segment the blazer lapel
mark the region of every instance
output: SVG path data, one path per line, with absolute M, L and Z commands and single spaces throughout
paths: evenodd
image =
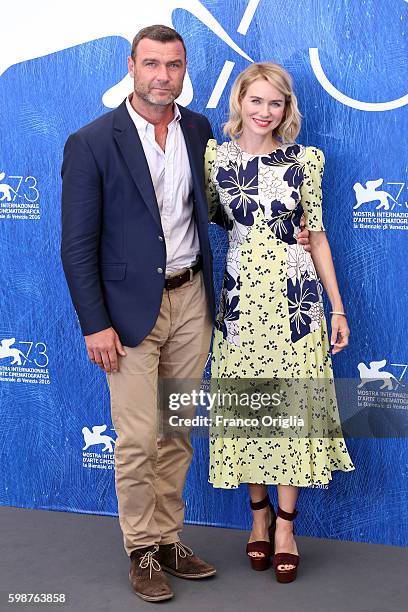
M 184 114 L 184 109 L 179 106 L 181 117 L 180 123 L 186 145 L 193 180 L 194 190 L 194 207 L 196 216 L 203 222 L 207 222 L 208 217 L 206 209 L 202 209 L 199 205 L 201 192 L 200 186 L 204 184 L 204 160 L 201 151 L 200 141 L 198 137 L 198 126 L 194 120 Z
M 181 116 L 180 124 L 186 144 L 194 185 L 197 185 L 202 178 L 202 174 L 204 166 L 204 161 L 197 153 L 199 150 L 199 142 L 196 141 L 197 136 L 196 134 L 198 127 L 192 119 L 184 116 L 183 110 L 180 106 Z
M 125 101 L 117 109 L 114 124 L 114 137 L 123 155 L 125 162 L 136 185 L 145 203 L 159 226 L 161 228 L 161 220 L 157 201 L 147 161 L 144 152 L 142 144 L 136 128 L 127 111 Z

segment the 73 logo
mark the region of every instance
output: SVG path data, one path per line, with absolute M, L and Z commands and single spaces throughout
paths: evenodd
M 20 341 L 16 344 L 20 345 L 15 347 L 16 339 L 14 338 L 4 338 L 0 340 L 0 359 L 11 359 L 10 365 L 25 366 L 27 362 L 34 363 L 37 367 L 44 368 L 48 365 L 49 361 L 46 344 L 42 342 Z
M 0 174 L 0 202 L 6 202 L 8 203 L 16 201 L 16 198 L 23 198 L 26 202 L 35 203 L 39 198 L 39 192 L 37 188 L 37 180 L 34 176 L 8 175 L 7 180 L 6 180 L 6 173 L 2 171 Z

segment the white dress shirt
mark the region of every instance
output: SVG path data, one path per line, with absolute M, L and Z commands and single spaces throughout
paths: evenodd
M 161 148 L 155 140 L 154 126 L 136 112 L 127 97 L 126 102 L 127 110 L 137 129 L 149 167 L 159 209 L 166 246 L 167 257 L 166 264 L 166 276 L 186 267 L 190 267 L 196 260 L 200 252 L 199 239 L 193 213 L 193 183 L 187 150 L 180 124 L 181 113 L 174 102 L 174 118 L 168 125 L 165 152 Z

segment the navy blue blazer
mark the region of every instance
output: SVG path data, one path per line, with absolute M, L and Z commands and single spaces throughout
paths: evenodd
M 62 169 L 62 228 L 61 257 L 72 300 L 84 335 L 88 335 L 112 326 L 117 332 L 122 343 L 131 347 L 137 346 L 147 336 L 154 326 L 159 313 L 164 285 L 166 262 L 166 246 L 157 202 L 147 162 L 137 130 L 123 102 L 118 108 L 102 116 L 69 137 L 65 145 Z M 204 156 L 206 144 L 212 133 L 208 120 L 203 116 L 180 106 L 180 124 L 185 139 L 193 179 L 194 199 L 194 215 L 199 237 L 206 293 L 211 314 L 214 319 L 214 292 L 212 278 L 212 258 L 208 235 L 208 209 L 204 185 Z

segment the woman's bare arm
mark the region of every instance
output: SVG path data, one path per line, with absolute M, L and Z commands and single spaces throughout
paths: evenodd
M 340 312 L 344 312 L 344 308 L 338 286 L 330 247 L 326 235 L 325 231 L 310 231 L 310 238 L 311 254 L 316 270 L 330 301 L 332 311 Z M 339 352 L 348 345 L 348 340 L 350 333 L 345 316 L 333 314 L 331 321 L 332 330 L 331 337 L 332 353 L 335 354 Z

